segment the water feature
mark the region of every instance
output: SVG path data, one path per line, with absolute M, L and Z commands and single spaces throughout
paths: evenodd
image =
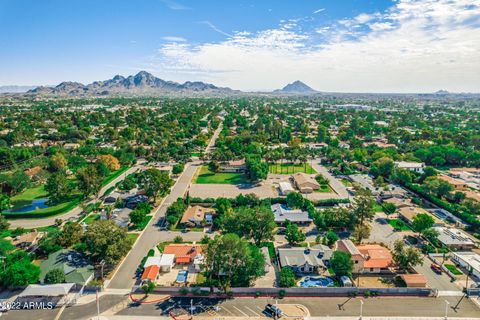
M 329 287 L 334 286 L 334 282 L 331 278 L 327 277 L 306 277 L 301 281 L 299 282 L 299 286 L 306 288 L 311 287 Z
M 35 199 L 37 200 L 33 200 L 29 203 L 25 204 L 24 202 L 20 204 L 20 203 L 15 204 L 14 202 L 13 204 L 13 208 L 10 209 L 5 212 L 14 213 L 22 213 L 27 212 L 34 211 L 38 209 L 44 209 L 50 207 L 47 203 L 49 199 Z

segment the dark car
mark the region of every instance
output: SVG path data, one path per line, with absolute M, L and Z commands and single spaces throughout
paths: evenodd
M 278 318 L 282 316 L 283 314 L 282 310 L 280 309 L 276 306 L 271 304 L 267 304 L 265 307 L 265 308 L 264 312 L 270 316 L 271 317 Z

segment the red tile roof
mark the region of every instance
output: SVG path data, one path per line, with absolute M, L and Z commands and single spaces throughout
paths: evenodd
M 168 254 L 174 254 L 175 256 L 176 263 L 190 263 L 196 256 L 202 252 L 202 247 L 198 244 L 170 244 L 165 247 L 163 253 Z
M 377 245 L 371 244 L 373 245 L 365 245 L 357 246 L 357 248 L 362 254 L 365 258 L 364 267 L 367 268 L 386 268 L 390 266 L 393 262 L 392 256 L 390 252 L 387 248 Z
M 152 281 L 155 281 L 157 276 L 160 269 L 161 268 L 157 265 L 149 265 L 144 271 L 141 277 L 141 279 L 142 281 L 148 279 Z

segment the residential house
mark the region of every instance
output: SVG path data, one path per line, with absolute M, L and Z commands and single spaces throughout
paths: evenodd
M 287 248 L 278 248 L 278 254 L 281 267 L 290 267 L 296 274 L 309 274 L 316 273 L 320 274 L 327 270 L 329 265 L 329 261 L 333 253 L 329 247 L 322 245 L 318 245 L 310 248 L 299 247 Z
M 168 244 L 164 249 L 163 254 L 173 254 L 175 257 L 175 264 L 194 264 L 195 269 L 199 269 L 203 259 L 202 248 L 200 244 Z
M 213 220 L 213 214 L 215 213 L 215 209 L 211 208 L 205 208 L 201 206 L 195 205 L 197 206 L 190 206 L 184 213 L 180 222 L 183 225 L 187 227 L 199 227 L 203 226 L 207 224 L 211 224 Z
M 354 262 L 353 271 L 355 273 L 383 273 L 390 272 L 390 268 L 394 262 L 390 251 L 386 248 L 376 244 L 371 244 L 355 246 L 352 241 L 348 240 L 341 240 L 337 241 L 337 250 L 350 253 Z
M 390 203 L 395 205 L 397 209 L 399 208 L 408 207 L 412 206 L 412 202 L 410 198 L 401 198 L 393 197 L 391 198 L 390 198 L 383 200 L 383 203 Z
M 424 209 L 419 207 L 413 206 L 405 206 L 407 207 L 402 207 L 397 210 L 399 218 L 400 218 L 410 225 L 412 224 L 415 217 L 419 214 L 426 214 L 433 218 L 434 222 L 434 226 L 441 226 L 446 225 L 444 221 L 431 214 L 431 213 Z
M 314 190 L 320 189 L 320 185 L 315 179 L 312 175 L 310 175 L 300 172 L 293 174 L 292 177 L 293 181 L 298 190 L 302 193 L 310 193 L 314 192 Z
M 455 228 L 441 227 L 434 227 L 433 229 L 439 233 L 438 240 L 445 246 L 449 247 L 450 249 L 461 250 L 469 250 L 475 248 L 476 246 L 474 242 L 466 233 L 461 230 Z
M 297 209 L 290 209 L 285 205 L 277 203 L 271 206 L 271 209 L 273 213 L 275 218 L 275 222 L 281 224 L 285 223 L 287 220 L 293 223 L 300 224 L 309 224 L 313 221 L 309 216 L 308 212 Z
M 68 283 L 74 283 L 82 285 L 86 284 L 94 278 L 94 267 L 89 262 L 86 256 L 82 253 L 74 250 L 63 249 L 50 254 L 40 265 L 41 272 L 40 275 L 40 280 L 41 284 L 45 281 L 45 277 L 49 270 L 58 269 L 63 271 L 65 275 L 65 281 Z
M 218 172 L 225 173 L 241 173 L 245 171 L 246 169 L 245 159 L 241 159 L 239 160 L 232 160 L 227 162 L 221 163 L 219 167 Z
M 464 191 L 469 189 L 469 188 L 466 182 L 462 180 L 453 178 L 447 175 L 441 174 L 437 176 L 437 178 L 446 182 L 452 185 L 455 191 Z
M 398 168 L 404 169 L 415 172 L 419 173 L 423 173 L 425 167 L 425 163 L 421 162 L 413 162 L 399 161 L 395 161 L 395 166 Z
M 471 275 L 475 276 L 480 282 L 480 256 L 478 253 L 470 252 L 453 252 L 451 259 L 454 262 L 464 268 L 471 271 Z
M 389 249 L 379 245 L 375 244 L 368 244 L 364 245 L 355 246 L 358 250 L 363 256 L 365 260 L 363 262 L 363 273 L 381 273 L 390 272 L 390 268 L 393 264 L 393 259 Z

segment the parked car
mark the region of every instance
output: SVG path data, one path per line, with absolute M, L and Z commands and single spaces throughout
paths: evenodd
M 442 274 L 442 270 L 440 266 L 438 264 L 434 263 L 432 263 L 431 266 L 430 266 L 433 271 L 438 274 Z
M 264 312 L 270 316 L 275 318 L 279 318 L 283 316 L 283 311 L 276 306 L 271 304 L 267 304 L 265 307 L 265 308 Z

